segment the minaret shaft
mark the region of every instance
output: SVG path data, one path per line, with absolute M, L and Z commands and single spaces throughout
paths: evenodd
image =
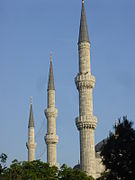
M 97 123 L 97 119 L 93 114 L 93 90 L 95 83 L 95 77 L 91 75 L 90 56 L 90 45 L 87 27 L 86 17 L 85 14 L 84 1 L 82 1 L 82 9 L 80 27 L 79 40 L 78 44 L 79 58 L 79 72 L 76 77 L 75 80 L 76 86 L 78 90 L 79 94 L 79 117 L 76 118 L 76 125 L 79 131 L 80 137 L 80 165 L 81 169 L 87 173 L 87 174 L 92 176 L 95 177 L 96 175 L 95 153 L 95 149 L 94 134 Z
M 32 127 L 30 127 L 28 133 L 28 142 L 32 144 L 34 144 L 35 143 L 34 138 L 34 128 Z
M 84 90 L 79 91 L 79 114 L 82 116 L 87 114 L 88 115 L 93 115 L 93 100 L 92 91 L 94 90 L 90 89 L 87 89 L 87 92 L 84 88 Z
M 58 111 L 55 107 L 55 93 L 54 80 L 53 76 L 52 61 L 50 61 L 50 66 L 49 77 L 48 86 L 47 103 L 47 109 L 45 111 L 45 115 L 47 119 L 47 133 L 45 137 L 45 141 L 47 145 L 47 162 L 52 166 L 58 166 L 57 159 L 57 150 L 58 136 L 56 134 L 56 116 L 57 118 Z
M 88 173 L 89 175 L 93 175 L 94 177 L 95 173 L 95 154 L 94 137 L 93 139 L 94 135 L 94 131 L 93 129 L 87 130 L 89 129 L 83 129 L 81 130 L 80 131 L 80 153 L 81 151 L 80 155 L 81 169 Z M 88 147 L 90 148 L 87 148 Z
M 48 97 L 47 95 L 48 100 L 47 105 L 48 103 L 48 108 L 55 108 L 55 90 L 49 90 L 48 93 Z
M 48 93 L 48 106 L 46 110 L 46 115 L 48 116 L 47 127 L 47 134 L 54 134 L 55 136 L 56 132 L 56 124 L 57 110 L 55 107 L 55 90 L 49 90 Z M 47 112 L 50 112 L 50 114 L 47 114 Z
M 55 90 L 49 90 L 48 93 L 48 107 L 45 111 L 45 113 L 47 120 L 47 133 L 45 137 L 45 141 L 47 145 L 47 161 L 52 167 L 53 165 L 58 166 L 57 161 L 57 150 L 58 136 L 56 134 L 56 119 L 58 112 L 58 111 L 55 107 Z
M 78 43 L 79 57 L 79 70 L 80 74 L 84 73 L 88 73 L 91 74 L 90 59 L 90 44 L 88 42 L 84 42 L 79 44 Z
M 52 144 L 54 143 L 50 143 L 49 145 L 48 143 L 47 150 L 47 162 L 52 166 L 58 166 L 57 161 L 57 150 L 56 143 Z
M 79 51 L 79 72 L 75 79 L 77 88 L 79 93 L 79 116 L 76 120 L 76 124 L 78 129 L 80 133 L 80 166 L 83 171 L 87 172 L 88 175 L 92 175 L 94 178 L 96 173 L 95 156 L 95 151 L 94 132 L 96 127 L 97 121 L 96 117 L 94 116 L 93 115 L 93 90 L 95 83 L 95 77 L 91 75 L 90 64 L 90 46 L 88 46 L 88 43 L 83 42 L 85 43 L 80 42 L 82 43 L 78 46 L 83 46 L 87 44 L 87 49 L 85 50 L 84 48 Z M 88 52 L 89 49 L 89 54 Z
M 36 145 L 38 144 L 35 143 L 34 136 L 34 129 L 32 126 L 30 129 L 29 127 L 29 132 L 28 133 L 29 137 L 28 138 L 28 143 L 26 145 L 28 149 L 28 160 L 29 162 L 35 160 L 35 153 Z

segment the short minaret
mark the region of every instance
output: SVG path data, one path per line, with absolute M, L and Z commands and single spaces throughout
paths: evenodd
M 51 166 L 58 166 L 57 159 L 57 150 L 58 136 L 56 134 L 56 119 L 58 112 L 58 111 L 55 107 L 55 92 L 54 79 L 53 75 L 52 58 L 52 54 L 51 52 L 50 59 L 50 66 L 49 75 L 48 88 L 47 92 L 48 92 L 47 96 L 48 100 L 47 105 L 47 109 L 45 111 L 45 115 L 47 119 L 47 133 L 45 137 L 45 141 L 47 145 L 47 161 L 50 165 Z
M 35 151 L 37 143 L 35 142 L 34 135 L 34 121 L 32 107 L 32 96 L 31 98 L 30 113 L 29 119 L 28 130 L 28 142 L 26 144 L 28 151 L 28 160 L 29 162 L 35 160 Z
M 93 114 L 93 90 L 95 83 L 95 77 L 91 75 L 90 56 L 90 42 L 88 33 L 86 17 L 85 13 L 84 0 L 82 0 L 82 7 L 80 25 L 80 29 L 78 42 L 79 58 L 79 72 L 76 77 L 75 80 L 76 86 L 78 90 L 79 94 L 79 117 L 76 118 L 76 125 L 79 131 L 80 135 L 80 168 L 88 174 L 94 177 L 96 176 L 96 172 L 95 151 L 95 146 L 94 137 L 95 129 L 97 125 L 97 119 Z
M 117 134 L 117 119 L 115 119 L 115 127 L 114 125 L 115 131 L 115 137 Z
M 114 135 L 115 135 L 115 139 L 119 138 L 118 137 L 117 128 L 118 124 L 117 126 L 117 119 L 115 119 L 115 127 L 114 125 L 115 130 Z

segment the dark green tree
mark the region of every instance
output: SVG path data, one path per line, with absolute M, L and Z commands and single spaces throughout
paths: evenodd
M 132 126 L 133 126 L 133 123 L 128 121 L 127 117 L 123 117 L 123 121 L 121 123 L 119 120 L 119 123 L 116 129 L 116 130 L 115 134 L 111 133 L 110 133 L 109 137 L 105 143 L 104 144 L 101 151 L 101 156 L 103 157 L 102 161 L 106 168 L 106 170 L 104 174 L 105 179 L 112 179 L 110 180 L 120 179 L 125 180 L 123 179 L 130 180 L 134 180 L 135 178 L 135 131 Z
M 19 162 L 16 160 L 14 160 L 10 166 L 6 171 L 5 170 L 2 177 L 4 178 L 1 180 L 7 180 L 5 179 L 12 180 L 57 180 L 58 178 L 57 179 L 58 172 L 58 168 L 54 166 L 52 167 L 49 166 L 49 164 L 42 162 L 39 160 L 34 161 L 30 162 L 22 161 L 24 162 Z
M 51 179 L 57 180 L 58 168 L 54 166 L 52 167 L 49 166 L 49 164 L 42 162 L 39 160 L 35 160 L 37 161 L 27 162 L 23 162 L 22 165 L 23 172 L 22 177 L 23 177 L 22 180 L 32 179 L 33 180 L 53 180 Z
M 3 153 L 0 155 L 0 177 L 1 177 L 3 173 L 6 169 L 7 168 L 6 165 L 7 155 Z
M 71 167 L 67 167 L 67 165 L 63 164 L 61 167 L 61 168 L 58 175 L 59 180 L 95 180 L 91 177 L 88 177 L 85 172 L 82 171 L 77 169 L 72 169 Z
M 10 166 L 10 167 L 5 170 L 2 175 L 0 180 L 2 179 L 3 180 L 93 180 L 93 178 L 92 177 L 88 177 L 85 173 L 79 170 L 75 170 L 70 167 L 68 167 L 64 164 L 58 171 L 58 168 L 54 166 L 52 167 L 49 166 L 49 164 L 42 162 L 39 160 L 28 162 L 22 161 L 24 162 L 19 162 L 16 160 L 14 160 Z

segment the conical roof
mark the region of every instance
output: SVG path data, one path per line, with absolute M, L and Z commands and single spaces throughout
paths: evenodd
M 52 55 L 51 53 L 50 60 L 50 64 L 49 75 L 48 86 L 48 90 L 55 90 L 54 81 L 53 71 L 52 62 Z
M 30 110 L 29 121 L 28 128 L 33 127 L 34 127 L 34 120 L 32 106 L 32 99 L 31 97 L 31 101 Z
M 86 14 L 85 13 L 84 0 L 82 0 L 82 8 L 81 12 L 80 27 L 79 34 L 78 43 L 85 42 L 90 42 L 89 37 L 87 25 Z

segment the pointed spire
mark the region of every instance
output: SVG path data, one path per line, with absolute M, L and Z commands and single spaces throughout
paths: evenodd
M 32 95 L 31 97 L 31 106 L 32 104 Z
M 117 119 L 115 119 L 115 132 L 117 128 Z
M 29 123 L 28 128 L 33 127 L 34 127 L 34 121 L 32 107 L 32 98 L 31 96 L 31 101 L 30 110 Z
M 89 37 L 87 25 L 86 14 L 85 13 L 84 0 L 82 0 L 82 9 L 81 13 L 80 28 L 79 35 L 78 44 L 82 42 L 90 42 Z
M 114 125 L 115 131 L 115 138 L 119 137 L 118 136 L 117 131 L 117 119 L 115 119 L 115 127 Z
M 52 51 L 50 54 L 50 64 L 49 77 L 48 86 L 48 90 L 55 90 L 54 81 L 53 71 L 52 62 Z

